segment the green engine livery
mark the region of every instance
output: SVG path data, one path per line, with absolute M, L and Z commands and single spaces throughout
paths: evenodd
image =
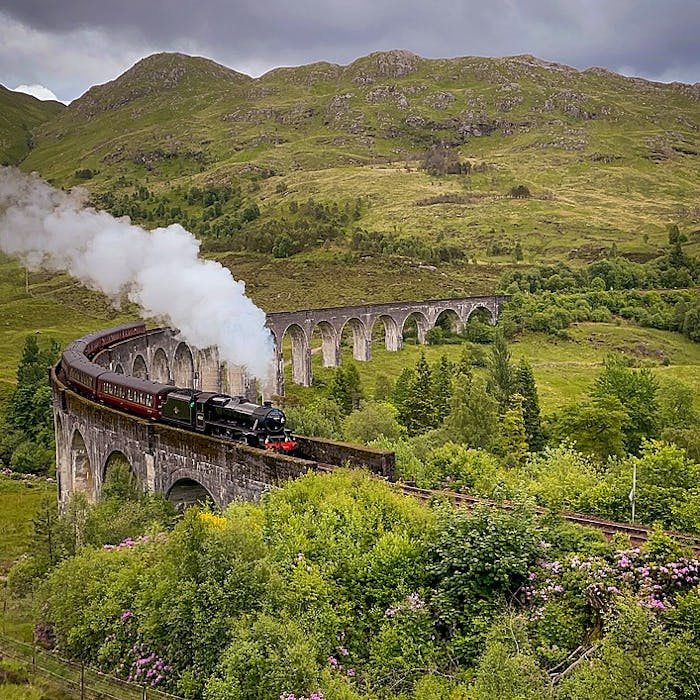
M 286 419 L 283 411 L 266 402 L 262 405 L 255 404 L 240 396 L 234 397 L 222 394 L 185 389 L 178 389 L 169 393 L 162 407 L 162 421 L 212 435 L 245 441 L 251 446 L 262 447 L 290 442 L 292 440 L 286 428 Z

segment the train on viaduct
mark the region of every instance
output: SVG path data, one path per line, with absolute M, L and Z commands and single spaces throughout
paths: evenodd
M 393 478 L 393 454 L 335 442 L 299 437 L 301 457 L 281 455 L 129 415 L 94 401 L 68 388 L 54 370 L 51 375 L 56 442 L 57 476 L 60 504 L 65 504 L 72 493 L 82 490 L 90 501 L 99 500 L 106 475 L 116 459 L 125 460 L 138 481 L 149 490 L 162 493 L 178 506 L 206 498 L 222 508 L 235 499 L 256 500 L 267 490 L 308 471 L 336 464 L 354 464 L 363 466 L 389 479 Z M 414 318 L 419 343 L 425 343 L 427 331 L 445 315 L 450 315 L 452 326 L 458 329 L 480 308 L 494 324 L 506 297 L 492 296 L 311 310 L 268 315 L 268 325 L 276 344 L 277 363 L 276 394 L 284 394 L 283 340 L 291 338 L 291 381 L 307 386 L 311 384 L 311 340 L 316 330 L 321 332 L 323 365 L 336 366 L 341 363 L 340 343 L 345 328 L 351 329 L 353 357 L 360 362 L 371 359 L 373 329 L 377 323 L 383 324 L 385 345 L 388 351 L 400 351 L 407 319 Z M 258 389 L 240 367 L 229 367 L 220 361 L 216 349 L 192 349 L 171 329 L 154 329 L 101 351 L 92 361 L 112 371 L 177 386 L 255 398 Z

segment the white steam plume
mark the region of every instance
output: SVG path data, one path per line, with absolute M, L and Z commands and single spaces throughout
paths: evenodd
M 229 271 L 217 262 L 198 258 L 200 244 L 195 237 L 178 224 L 149 231 L 132 224 L 127 217 L 117 219 L 109 214 L 84 206 L 84 193 L 56 190 L 34 174 L 26 175 L 14 168 L 0 167 L 0 250 L 32 269 L 68 272 L 88 287 L 102 292 L 116 300 L 124 296 L 141 307 L 144 318 L 156 319 L 179 329 L 183 340 L 197 348 L 218 347 L 221 359 L 231 364 L 244 366 L 249 373 L 265 382 L 269 380 L 274 354 L 272 336 L 265 326 L 266 314 L 245 295 L 245 283 L 235 280 Z

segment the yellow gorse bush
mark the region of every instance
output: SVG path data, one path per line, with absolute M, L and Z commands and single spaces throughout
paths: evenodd
M 219 529 L 224 529 L 226 525 L 226 519 L 222 517 L 209 512 L 201 512 L 198 517 L 204 522 L 210 525 Z

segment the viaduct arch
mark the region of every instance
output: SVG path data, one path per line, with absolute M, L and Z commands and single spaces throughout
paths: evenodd
M 311 357 L 311 346 L 314 333 L 320 333 L 323 363 L 327 367 L 335 367 L 341 364 L 340 342 L 344 331 L 350 329 L 352 336 L 353 359 L 360 361 L 372 360 L 372 334 L 376 324 L 383 324 L 386 350 L 395 352 L 402 348 L 404 329 L 409 318 L 415 319 L 419 344 L 425 344 L 427 332 L 434 327 L 441 316 L 448 314 L 453 318 L 453 327 L 457 330 L 463 328 L 472 313 L 479 309 L 486 311 L 492 324 L 496 324 L 503 303 L 507 300 L 508 296 L 482 296 L 465 298 L 330 308 L 268 314 L 267 323 L 275 341 L 276 357 L 275 391 L 279 395 L 284 394 L 284 362 L 282 346 L 287 336 L 291 341 L 292 382 L 309 387 L 312 382 Z

